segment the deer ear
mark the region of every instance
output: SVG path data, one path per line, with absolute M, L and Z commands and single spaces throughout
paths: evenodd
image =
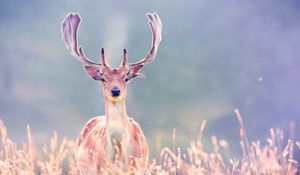
M 135 74 L 139 74 L 140 69 L 143 67 L 143 64 L 137 64 L 139 65 L 135 65 L 131 67 L 130 66 L 130 71 L 128 72 L 131 72 Z
M 145 76 L 141 73 L 139 73 L 139 70 L 144 66 L 142 65 L 139 65 L 132 67 L 127 74 L 126 82 L 127 81 L 133 80 L 132 79 L 137 77 L 140 78 L 145 78 Z
M 90 77 L 95 80 L 101 80 L 102 78 L 102 74 L 99 69 L 89 65 L 84 65 L 84 68 L 86 72 L 89 76 Z

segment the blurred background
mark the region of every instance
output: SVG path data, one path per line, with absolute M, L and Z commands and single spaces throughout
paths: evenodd
M 201 120 L 208 120 L 202 140 L 210 150 L 210 138 L 213 134 L 228 141 L 232 155 L 239 155 L 239 125 L 234 112 L 237 107 L 242 114 L 250 140 L 260 140 L 264 143 L 269 134 L 269 128 L 282 128 L 288 138 L 290 122 L 295 122 L 296 136 L 299 136 L 300 107 L 300 0 L 176 0 L 164 2 L 158 0 L 146 1 L 96 0 L 84 1 L 76 0 L 28 1 L 9 0 L 0 2 L 0 117 L 9 129 L 9 136 L 21 144 L 26 138 L 26 125 L 31 124 L 34 139 L 39 144 L 48 142 L 54 131 L 58 132 L 59 136 L 74 139 L 88 120 L 94 116 L 104 114 L 104 109 L 101 86 L 86 75 L 81 64 L 68 53 L 61 38 L 60 25 L 65 15 L 70 12 L 79 12 L 83 20 L 79 30 L 79 44 L 83 46 L 87 56 L 97 62 L 101 46 L 105 48 L 108 61 L 112 66 L 117 66 L 121 63 L 123 47 L 128 50 L 129 62 L 134 62 L 144 57 L 150 48 L 151 35 L 145 14 L 149 12 L 158 12 L 163 22 L 163 38 L 155 61 L 143 68 L 142 73 L 146 75 L 146 79 L 136 79 L 130 83 L 127 98 L 127 108 L 129 115 L 139 122 L 148 140 L 152 157 L 158 154 L 157 148 L 168 146 L 172 147 L 172 131 L 176 127 L 176 146 L 187 147 L 197 136 Z

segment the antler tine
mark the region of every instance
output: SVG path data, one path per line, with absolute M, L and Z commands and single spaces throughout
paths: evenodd
M 81 21 L 79 14 L 75 13 L 69 13 L 64 19 L 62 23 L 62 31 L 61 29 L 62 34 L 62 38 L 65 43 L 67 48 L 73 56 L 77 58 L 80 61 L 87 65 L 94 65 L 101 66 L 101 64 L 99 63 L 94 62 L 90 60 L 84 55 L 83 48 L 81 47 L 78 48 L 77 31 L 78 32 L 79 25 Z
M 106 58 L 105 57 L 104 48 L 102 48 L 101 51 L 101 61 L 103 66 L 107 67 Z
M 157 49 L 161 41 L 162 23 L 157 13 L 147 13 L 147 16 L 149 20 L 149 22 L 148 22 L 151 29 L 152 35 L 152 39 L 150 51 L 148 53 L 143 59 L 135 63 L 129 65 L 132 66 L 142 66 L 149 63 L 154 60 L 155 57 L 157 52 Z
M 121 64 L 122 66 L 126 66 L 127 62 L 127 52 L 125 48 L 123 51 L 123 60 Z

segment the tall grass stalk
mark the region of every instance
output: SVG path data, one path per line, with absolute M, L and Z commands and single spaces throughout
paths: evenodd
M 229 152 L 229 144 L 224 140 L 220 140 L 215 136 L 211 136 L 211 140 L 213 151 L 207 152 L 201 140 L 206 123 L 205 119 L 201 124 L 196 140 L 192 141 L 186 151 L 182 151 L 182 148 L 176 147 L 176 130 L 174 129 L 172 135 L 172 139 L 173 143 L 172 148 L 166 147 L 160 150 L 160 160 L 150 160 L 146 170 L 142 170 L 138 168 L 131 169 L 126 173 L 121 169 L 122 165 L 112 165 L 107 174 L 139 174 L 152 175 L 156 174 L 161 175 L 199 175 L 203 174 L 216 175 L 256 175 L 260 174 L 267 175 L 297 175 L 298 163 L 294 158 L 295 149 L 300 149 L 300 142 L 294 140 L 295 133 L 291 130 L 290 137 L 286 144 L 283 144 L 283 134 L 282 130 L 276 129 L 270 129 L 270 138 L 267 139 L 267 145 L 262 145 L 260 141 L 249 142 L 240 112 L 236 109 L 235 111 L 240 127 L 240 142 L 242 154 L 241 159 L 233 158 L 225 161 L 225 157 L 230 157 Z M 0 135 L 1 139 L 0 148 L 0 175 L 33 175 L 37 174 L 46 175 L 75 175 L 79 174 L 79 170 L 76 164 L 75 151 L 75 145 L 74 141 L 66 138 L 59 139 L 56 131 L 50 141 L 41 148 L 36 148 L 34 143 L 29 125 L 27 127 L 27 142 L 20 145 L 18 145 L 9 138 L 7 134 L 7 129 L 0 119 Z M 295 128 L 295 123 L 291 123 L 291 129 Z

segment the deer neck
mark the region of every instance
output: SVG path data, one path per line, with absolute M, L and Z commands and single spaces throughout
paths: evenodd
M 125 127 L 128 127 L 128 118 L 126 110 L 125 101 L 116 102 L 112 102 L 107 100 L 105 102 L 105 114 L 107 122 L 107 126 L 113 128 L 121 129 Z
M 126 110 L 125 102 L 122 102 L 124 101 L 114 103 L 110 101 L 106 101 L 105 104 L 105 110 L 106 122 L 107 126 L 106 127 L 107 133 L 108 151 L 112 161 L 113 160 L 114 160 L 116 153 L 115 147 L 116 148 L 117 146 L 120 151 L 121 149 L 121 155 L 119 155 L 119 158 L 125 160 L 125 158 L 127 154 L 128 148 L 130 147 L 129 142 L 130 144 L 130 135 L 129 122 Z

